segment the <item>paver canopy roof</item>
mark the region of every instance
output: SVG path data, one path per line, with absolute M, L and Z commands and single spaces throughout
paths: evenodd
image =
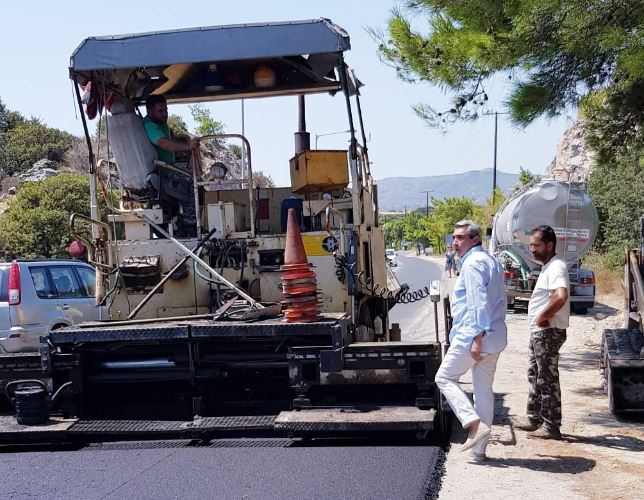
M 284 22 L 204 27 L 136 34 L 90 37 L 83 41 L 70 57 L 70 76 L 83 85 L 90 80 L 136 100 L 152 93 L 164 93 L 173 101 L 190 100 L 196 95 L 194 82 L 198 72 L 203 73 L 208 65 L 215 64 L 229 75 L 233 72 L 241 76 L 242 83 L 235 86 L 238 94 L 253 91 L 252 78 L 243 78 L 264 62 L 276 73 L 280 93 L 288 93 L 289 88 L 309 92 L 332 91 L 339 86 L 333 69 L 340 64 L 343 52 L 350 49 L 349 36 L 344 30 L 327 19 Z M 135 86 L 135 92 L 130 88 L 133 78 L 157 80 L 145 88 Z M 206 98 L 219 99 L 229 97 L 227 89 Z

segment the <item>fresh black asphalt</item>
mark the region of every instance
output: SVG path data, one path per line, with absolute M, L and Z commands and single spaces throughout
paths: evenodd
M 9 499 L 228 499 L 400 499 L 432 498 L 437 491 L 442 459 L 440 449 L 427 446 L 337 446 L 331 443 L 325 446 L 301 447 L 285 439 L 216 440 L 211 446 L 196 446 L 187 442 L 127 442 L 89 445 L 80 449 L 57 451 L 47 450 L 0 453 L 0 466 L 4 476 L 0 484 L 0 498 Z

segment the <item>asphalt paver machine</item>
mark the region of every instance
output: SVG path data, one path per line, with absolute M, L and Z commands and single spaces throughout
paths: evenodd
M 52 331 L 41 343 L 42 388 L 14 385 L 15 400 L 22 405 L 22 423 L 50 419 L 45 426 L 29 426 L 30 436 L 69 437 L 211 436 L 219 433 L 261 431 L 309 434 L 409 431 L 424 435 L 443 426 L 443 414 L 434 379 L 442 355 L 439 341 L 404 342 L 391 336 L 388 312 L 399 301 L 416 300 L 430 293 L 412 293 L 398 283 L 385 261 L 384 237 L 378 222 L 377 189 L 371 175 L 360 97 L 361 84 L 344 60 L 351 43 L 346 32 L 328 19 L 211 27 L 92 38 L 85 39 L 71 56 L 70 70 L 90 149 L 91 218 L 74 215 L 69 223 L 75 235 L 81 222 L 91 224 L 92 238 L 85 238 L 90 262 L 97 268 L 97 303 L 108 306 L 110 320 Z M 282 161 L 290 170 L 291 186 L 271 187 L 254 181 L 252 138 L 236 133 L 204 136 L 186 162 L 160 163 L 145 133 L 139 108 L 154 94 L 162 94 L 171 104 L 292 96 L 293 110 L 298 110 L 294 155 Z M 305 96 L 322 93 L 344 100 L 343 123 L 351 135 L 347 150 L 312 150 L 306 126 Z M 288 214 L 296 223 L 310 269 L 315 275 L 314 315 L 300 315 L 297 275 L 288 300 L 284 300 Z M 86 117 L 103 116 L 110 154 L 98 161 L 93 151 Z M 25 435 L 23 425 L 4 420 L 0 439 Z M 107 207 L 107 217 L 100 218 L 99 197 Z M 231 155 L 234 140 L 241 146 Z M 283 315 L 288 306 L 296 313 Z

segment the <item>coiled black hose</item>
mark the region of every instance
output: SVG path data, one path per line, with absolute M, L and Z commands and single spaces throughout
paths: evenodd
M 371 278 L 364 278 L 361 273 L 355 273 L 354 269 L 357 263 L 349 264 L 346 256 L 335 254 L 335 273 L 337 278 L 341 283 L 345 282 L 348 272 L 373 295 L 397 303 L 410 304 L 424 299 L 430 296 L 430 291 L 428 286 L 416 290 L 410 291 L 408 284 L 402 284 L 401 288 L 398 292 L 394 292 L 376 283 Z

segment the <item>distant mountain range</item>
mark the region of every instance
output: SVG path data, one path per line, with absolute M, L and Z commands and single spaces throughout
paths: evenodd
M 422 177 L 389 177 L 377 181 L 379 206 L 380 211 L 404 211 L 405 207 L 407 211 L 412 211 L 418 208 L 426 206 L 426 194 L 422 191 L 433 190 L 429 195 L 431 205 L 431 198 L 441 199 L 452 197 L 470 197 L 478 204 L 484 204 L 491 194 L 492 186 L 492 168 L 481 170 L 474 170 L 463 173 Z M 504 193 L 510 192 L 518 183 L 518 174 L 513 174 L 497 171 L 497 184 Z

